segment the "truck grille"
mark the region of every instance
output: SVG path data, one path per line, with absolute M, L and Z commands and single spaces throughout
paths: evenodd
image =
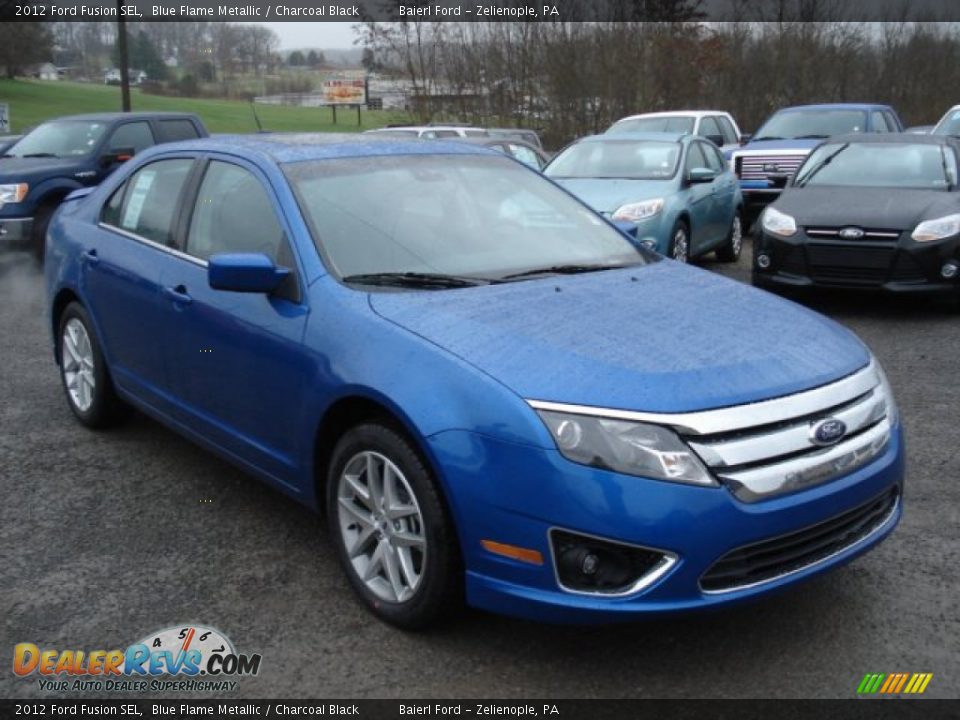
M 893 489 L 861 506 L 822 522 L 790 534 L 739 548 L 727 553 L 709 568 L 700 579 L 700 588 L 708 593 L 727 592 L 770 581 L 812 566 L 858 543 L 886 524 L 895 511 L 898 500 L 898 489 Z
M 743 180 L 766 180 L 770 175 L 793 174 L 799 167 L 806 157 L 806 153 L 800 154 L 741 155 L 736 157 L 734 165 L 738 175 Z M 777 169 L 767 169 L 770 165 Z

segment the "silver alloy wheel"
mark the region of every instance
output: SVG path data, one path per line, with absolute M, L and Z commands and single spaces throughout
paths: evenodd
M 94 373 L 94 355 L 89 335 L 83 323 L 78 318 L 71 318 L 65 325 L 61 342 L 61 364 L 63 376 L 70 400 L 80 412 L 87 412 L 93 404 L 96 381 Z
M 679 262 L 687 263 L 689 254 L 689 243 L 687 233 L 684 227 L 680 226 L 675 231 L 673 242 L 673 250 L 672 255 L 673 259 Z
M 383 454 L 365 450 L 353 456 L 346 464 L 338 482 L 338 520 L 344 547 L 356 574 L 377 597 L 389 602 L 404 602 L 414 595 L 422 579 L 428 551 L 421 511 L 411 487 L 401 470 Z
M 742 222 L 739 214 L 735 214 L 731 228 L 730 248 L 735 258 L 739 257 L 742 247 Z

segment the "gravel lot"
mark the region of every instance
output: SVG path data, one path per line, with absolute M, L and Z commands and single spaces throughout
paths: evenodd
M 927 696 L 960 697 L 960 459 L 960 311 L 934 302 L 838 296 L 818 299 L 814 306 L 852 328 L 875 350 L 891 378 L 908 432 L 909 456 L 904 518 L 896 533 L 875 551 L 844 568 L 783 595 L 744 608 L 625 626 L 580 628 L 541 626 L 467 610 L 458 622 L 428 634 L 408 635 L 377 623 L 354 601 L 315 515 L 142 416 L 107 434 L 87 431 L 70 417 L 51 356 L 44 315 L 41 276 L 28 254 L 0 252 L 0 573 L 0 648 L 9 664 L 15 642 L 33 642 L 43 647 L 101 649 L 126 646 L 154 630 L 190 621 L 224 630 L 241 652 L 263 653 L 260 676 L 242 681 L 237 697 L 827 697 L 850 698 L 865 672 L 933 672 Z M 0 697 L 43 697 L 35 678 L 21 681 L 8 669 L 0 673 Z M 749 248 L 734 268 L 706 260 L 702 266 L 747 281 Z

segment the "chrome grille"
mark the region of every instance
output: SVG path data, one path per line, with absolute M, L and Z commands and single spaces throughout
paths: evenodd
M 789 175 L 794 173 L 804 161 L 806 154 L 772 154 L 768 155 L 741 155 L 736 158 L 735 167 L 739 167 L 739 177 L 744 180 L 766 180 L 771 175 L 785 174 Z M 776 166 L 776 170 L 767 170 L 765 166 Z
M 873 228 L 856 228 L 862 230 L 863 234 L 862 238 L 866 240 L 883 241 L 895 241 L 900 237 L 901 231 L 895 229 Z M 808 236 L 815 238 L 839 238 L 841 231 L 855 226 L 841 226 L 837 227 L 808 227 L 804 229 Z

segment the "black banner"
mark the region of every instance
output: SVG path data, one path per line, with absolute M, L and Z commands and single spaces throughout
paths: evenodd
M 611 0 L 237 0 L 186 2 L 171 0 L 66 0 L 30 2 L 23 0 L 0 0 L 0 21 L 24 21 L 77 22 L 94 20 L 179 21 L 361 22 L 366 21 L 492 22 L 511 21 L 549 22 L 654 21 L 755 22 L 814 21 L 960 21 L 960 3 L 950 0 L 789 0 Z
M 830 700 L 521 700 L 199 700 L 4 700 L 0 701 L 0 718 L 85 718 L 89 717 L 158 718 L 172 719 L 205 717 L 216 718 L 361 718 L 368 720 L 405 720 L 409 718 L 451 719 L 476 718 L 535 718 L 565 720 L 647 719 L 658 720 L 824 720 L 898 720 L 956 718 L 960 715 L 960 701 L 887 699 Z

